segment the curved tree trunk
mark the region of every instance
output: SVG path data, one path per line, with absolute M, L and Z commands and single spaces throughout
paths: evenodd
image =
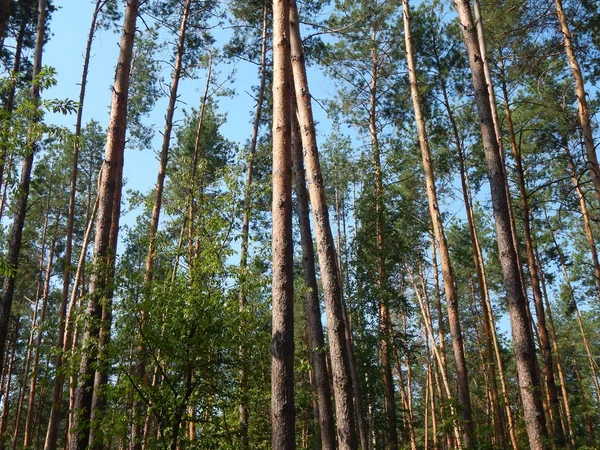
M 500 259 L 507 297 L 517 369 L 519 377 L 520 394 L 524 410 L 524 416 L 531 448 L 535 450 L 546 448 L 546 426 L 540 391 L 539 377 L 536 366 L 536 354 L 529 319 L 527 315 L 527 302 L 523 292 L 523 286 L 520 275 L 520 265 L 514 245 L 514 238 L 509 211 L 510 206 L 506 188 L 507 181 L 492 117 L 492 112 L 482 63 L 483 59 L 479 49 L 477 33 L 467 0 L 455 0 L 456 5 L 469 58 L 484 147 L 485 158 L 492 197 L 492 201 Z

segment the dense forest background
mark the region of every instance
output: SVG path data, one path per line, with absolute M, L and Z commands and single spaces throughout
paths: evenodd
M 600 448 L 600 263 L 596 242 L 600 232 L 600 170 L 597 159 L 600 62 L 600 6 L 594 0 L 455 0 L 425 0 L 409 5 L 409 0 L 239 0 L 88 0 L 90 18 L 63 13 L 78 6 L 55 0 L 0 0 L 0 364 L 0 449 L 324 449 L 331 450 Z M 55 32 L 71 26 L 66 19 L 89 23 L 87 32 L 51 51 L 53 58 L 70 62 L 62 71 L 44 63 Z

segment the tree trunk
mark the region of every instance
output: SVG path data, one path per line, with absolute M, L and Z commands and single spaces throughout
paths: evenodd
M 352 397 L 352 388 L 347 350 L 346 327 L 344 323 L 343 302 L 341 294 L 340 277 L 334 241 L 330 225 L 321 170 L 319 162 L 317 143 L 304 57 L 300 35 L 296 0 L 290 0 L 290 35 L 292 51 L 292 66 L 296 100 L 298 108 L 298 116 L 301 132 L 309 194 L 313 213 L 321 277 L 325 302 L 335 403 L 338 443 L 340 450 L 353 450 L 357 448 L 354 432 L 354 423 Z
M 4 276 L 3 289 L 0 298 L 0 371 L 3 367 L 6 339 L 14 294 L 19 259 L 22 243 L 22 237 L 27 207 L 34 156 L 37 145 L 36 141 L 31 141 L 31 133 L 29 133 L 27 146 L 21 169 L 21 176 L 15 201 L 16 205 L 12 228 L 9 235 L 9 241 L 6 259 L 6 264 L 14 270 Z M 45 37 L 46 17 L 46 0 L 39 0 L 38 7 L 38 14 L 35 49 L 33 67 L 33 80 L 37 77 L 41 70 L 43 46 Z M 31 101 L 38 105 L 40 88 L 39 84 L 33 84 L 31 90 Z M 33 122 L 30 126 L 34 126 Z
M 31 445 L 32 439 L 34 422 L 34 408 L 38 378 L 40 351 L 42 342 L 43 330 L 47 311 L 49 292 L 50 294 L 50 281 L 55 252 L 56 242 L 58 237 L 57 232 L 59 221 L 58 213 L 55 220 L 54 232 L 50 247 L 47 264 L 44 276 L 44 285 L 42 293 L 42 303 L 39 321 L 37 327 L 37 335 L 35 345 L 33 364 L 31 375 L 27 412 L 25 426 L 25 432 L 23 444 L 23 448 L 27 448 Z
M 509 102 L 508 93 L 503 70 L 503 66 L 501 66 L 502 73 L 501 82 L 510 141 L 515 162 L 518 181 L 521 205 L 525 246 L 536 313 L 538 333 L 549 405 L 549 410 L 552 421 L 553 438 L 560 449 L 565 443 L 564 431 L 560 420 L 560 411 L 558 395 L 554 374 L 554 367 L 550 339 L 548 332 L 538 270 L 534 255 L 528 196 L 525 181 L 525 174 L 522 162 L 521 152 L 517 145 Z
M 600 170 L 593 137 L 593 132 L 587 100 L 587 95 L 583 75 L 572 44 L 572 39 L 567 20 L 562 4 L 562 0 L 555 0 L 556 10 L 561 31 L 563 35 L 563 39 L 565 50 L 569 65 L 573 74 L 575 85 L 575 93 L 578 100 L 578 106 L 579 118 L 582 130 L 586 152 L 588 166 L 595 191 L 596 196 L 600 201 Z
M 293 276 L 292 198 L 291 124 L 291 79 L 289 30 L 290 26 L 289 5 L 287 0 L 273 0 L 273 173 L 272 234 L 272 318 L 271 367 L 271 422 L 272 426 L 271 443 L 273 450 L 292 450 L 295 446 L 294 373 L 294 339 L 293 300 L 294 295 Z
M 263 107 L 267 72 L 267 60 L 268 12 L 267 1 L 264 0 L 263 9 L 263 27 L 261 48 L 260 81 L 251 139 L 248 153 L 245 190 L 244 195 L 244 207 L 242 221 L 240 261 L 240 272 L 239 311 L 243 315 L 247 302 L 246 293 L 247 267 L 252 198 L 253 168 Z M 248 450 L 248 433 L 249 419 L 248 402 L 247 373 L 244 364 L 246 353 L 245 342 L 241 342 L 239 350 L 240 360 L 242 364 L 240 371 L 240 381 L 241 400 L 238 408 L 240 427 L 240 450 Z M 244 325 L 242 321 L 241 329 L 243 334 Z
M 3 387 L 3 406 L 0 421 L 0 435 L 4 435 L 6 432 L 10 407 L 10 400 L 9 395 L 11 391 L 11 385 L 14 366 L 18 343 L 18 336 L 20 323 L 20 319 L 17 319 L 12 328 L 13 338 L 13 343 L 11 352 L 11 356 L 9 360 L 8 366 L 5 372 L 5 383 Z M 0 444 L 0 450 L 5 450 L 5 444 L 3 440 Z
M 490 185 L 500 259 L 507 297 L 520 390 L 529 442 L 532 449 L 536 450 L 546 448 L 546 426 L 540 391 L 539 377 L 537 373 L 535 348 L 529 322 L 520 274 L 520 264 L 515 250 L 513 232 L 509 212 L 510 206 L 506 191 L 506 176 L 492 119 L 492 114 L 485 77 L 483 72 L 482 57 L 477 44 L 478 40 L 469 5 L 467 0 L 455 0 L 469 58 L 484 148 L 485 158 Z
M 564 148 L 568 158 L 568 162 L 570 173 L 577 195 L 581 211 L 584 224 L 585 233 L 589 244 L 592 261 L 594 269 L 594 275 L 597 291 L 597 295 L 600 296 L 600 263 L 591 224 L 591 220 L 586 201 L 580 182 L 579 178 L 566 138 L 564 138 Z
M 56 350 L 55 375 L 53 386 L 52 402 L 44 446 L 44 450 L 56 450 L 58 435 L 58 429 L 65 376 L 62 370 L 64 363 L 63 349 L 65 340 L 65 324 L 71 277 L 73 233 L 75 213 L 80 143 L 84 103 L 92 44 L 97 26 L 97 20 L 100 12 L 107 0 L 97 0 L 89 29 L 84 59 L 80 88 L 79 102 L 76 121 L 69 195 L 69 210 L 67 222 L 65 254 L 64 255 L 65 265 L 63 273 L 63 280 L 62 295 L 59 310 L 59 324 L 57 341 L 55 346 Z
M 439 210 L 431 152 L 429 146 L 425 122 L 422 111 L 413 52 L 410 25 L 410 13 L 409 0 L 403 0 L 404 31 L 407 63 L 411 90 L 411 94 L 420 145 L 430 215 L 439 252 L 446 297 L 449 324 L 456 368 L 456 378 L 458 393 L 458 403 L 461 407 L 461 415 L 463 422 L 463 445 L 469 449 L 473 444 L 473 425 L 467 366 L 464 351 L 464 345 L 459 316 L 458 298 L 456 293 L 454 276 L 443 224 Z
M 183 9 L 176 48 L 175 59 L 167 109 L 165 116 L 165 124 L 159 160 L 159 167 L 156 184 L 155 197 L 149 228 L 149 242 L 145 265 L 144 282 L 144 295 L 146 300 L 151 300 L 151 285 L 153 277 L 153 269 L 156 250 L 156 236 L 158 231 L 166 173 L 168 162 L 174 114 L 178 97 L 178 89 L 181 76 L 183 59 L 185 48 L 186 31 L 191 8 L 192 0 L 186 0 Z M 138 344 L 134 377 L 143 385 L 146 385 L 146 351 L 141 335 Z M 137 419 L 143 415 L 139 400 L 134 400 L 134 408 L 137 412 L 133 422 L 131 439 L 133 450 L 141 450 L 142 446 L 141 440 L 143 432 L 143 426 Z M 140 312 L 140 329 L 142 333 L 147 320 L 147 313 L 144 306 Z
M 331 398 L 331 389 L 326 365 L 325 350 L 325 344 L 321 319 L 317 282 L 315 271 L 315 259 L 309 214 L 308 197 L 303 161 L 302 146 L 297 129 L 297 120 L 292 119 L 292 156 L 295 179 L 296 200 L 302 250 L 302 258 L 305 288 L 306 314 L 308 329 L 308 341 L 311 366 L 313 370 L 318 409 L 318 419 L 320 426 L 321 446 L 322 450 L 335 450 L 335 434 Z
M 99 200 L 94 247 L 94 265 L 89 290 L 89 299 L 86 310 L 88 320 L 82 336 L 83 347 L 78 384 L 75 394 L 74 409 L 76 413 L 70 429 L 69 450 L 83 450 L 87 447 L 90 433 L 90 419 L 93 397 L 95 389 L 95 367 L 98 361 L 99 351 L 93 344 L 95 340 L 101 338 L 101 330 L 108 334 L 111 323 L 106 324 L 107 314 L 103 314 L 102 307 L 103 302 L 109 309 L 113 281 L 117 234 L 120 208 L 120 197 L 122 186 L 122 171 L 125 142 L 128 92 L 136 19 L 140 0 L 128 0 L 125 13 L 123 31 L 121 38 L 119 58 L 117 64 L 108 131 L 104 165 L 102 170 L 98 195 Z

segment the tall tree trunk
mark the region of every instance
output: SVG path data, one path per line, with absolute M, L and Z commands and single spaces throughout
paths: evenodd
M 325 302 L 331 364 L 335 402 L 338 443 L 340 450 L 353 450 L 357 448 L 354 432 L 354 424 L 351 382 L 347 348 L 346 327 L 344 322 L 343 303 L 341 292 L 340 277 L 334 240 L 331 230 L 322 175 L 319 161 L 317 143 L 312 111 L 311 100 L 306 73 L 304 54 L 300 35 L 296 0 L 290 0 L 290 36 L 292 51 L 292 66 L 296 100 L 298 108 L 298 116 L 301 132 L 310 201 L 313 213 L 321 277 Z
M 273 172 L 272 235 L 272 313 L 271 372 L 271 422 L 272 426 L 271 443 L 273 450 L 292 450 L 295 446 L 294 374 L 293 267 L 292 204 L 291 192 L 292 188 L 291 133 L 291 95 L 292 95 L 289 39 L 290 21 L 288 0 L 273 0 Z
M 564 432 L 560 418 L 560 411 L 558 395 L 554 374 L 554 365 L 549 334 L 547 326 L 539 275 L 534 253 L 530 220 L 529 204 L 525 178 L 525 173 L 522 162 L 521 152 L 517 144 L 504 74 L 503 65 L 501 65 L 501 82 L 510 141 L 515 163 L 518 181 L 521 205 L 525 246 L 536 313 L 538 333 L 543 364 L 543 370 L 546 382 L 546 388 L 549 404 L 549 410 L 552 421 L 553 438 L 558 447 L 562 447 L 565 442 Z
M 32 133 L 28 131 L 27 146 L 21 169 L 21 176 L 15 201 L 16 205 L 12 228 L 9 235 L 9 241 L 6 259 L 6 264 L 14 270 L 4 276 L 3 288 L 0 298 L 0 371 L 3 367 L 7 332 L 14 294 L 19 259 L 22 243 L 22 237 L 27 207 L 34 156 L 37 144 L 32 137 Z M 46 19 L 46 0 L 39 0 L 38 7 L 38 14 L 35 49 L 33 67 L 33 79 L 35 80 L 41 71 L 43 47 L 45 35 Z M 35 82 L 31 89 L 31 101 L 37 105 L 39 101 L 40 86 Z M 29 127 L 35 127 L 34 122 Z
M 461 184 L 466 211 L 467 223 L 471 237 L 473 253 L 473 258 L 477 279 L 483 316 L 482 321 L 486 352 L 486 369 L 490 383 L 490 393 L 493 412 L 495 437 L 498 444 L 502 448 L 506 447 L 504 419 L 500 405 L 494 361 L 494 346 L 495 326 L 491 316 L 491 304 L 487 287 L 487 282 L 482 258 L 480 258 L 480 251 L 471 198 L 468 186 L 464 149 L 450 103 L 445 80 L 442 75 L 440 62 L 436 46 L 434 48 L 438 69 L 438 77 L 443 97 L 442 101 L 451 124 L 455 145 L 458 153 Z M 515 431 L 512 426 L 513 421 L 508 402 L 507 392 L 504 399 L 507 411 L 512 449 L 518 450 Z M 498 369 L 503 380 L 503 370 L 499 364 Z
M 547 315 L 552 346 L 553 351 L 556 359 L 557 374 L 559 378 L 564 412 L 564 422 L 566 430 L 569 436 L 571 447 L 575 447 L 576 443 L 575 440 L 571 410 L 568 391 L 563 368 L 561 354 L 558 345 L 556 328 L 555 327 L 544 275 L 544 271 L 540 270 L 541 275 L 540 279 Z M 541 269 L 541 262 L 537 246 L 535 250 L 536 262 Z M 570 289 L 571 288 L 570 281 L 563 265 L 563 275 L 566 275 L 566 280 Z
M 267 60 L 268 12 L 267 1 L 263 0 L 263 28 L 261 46 L 260 81 L 251 139 L 248 151 L 245 192 L 244 193 L 244 207 L 242 221 L 240 261 L 240 289 L 238 298 L 240 314 L 243 314 L 246 307 L 247 300 L 246 295 L 247 267 L 250 223 L 251 217 L 253 172 L 256 150 L 264 100 L 267 70 Z M 241 342 L 239 350 L 240 360 L 242 364 L 240 371 L 240 385 L 241 397 L 238 409 L 240 434 L 240 450 L 248 450 L 248 432 L 249 420 L 247 374 L 244 362 L 246 354 L 245 342 Z M 244 329 L 243 321 L 240 329 Z
M 594 236 L 591 224 L 591 220 L 587 205 L 586 199 L 584 194 L 570 149 L 566 138 L 564 138 L 564 148 L 568 158 L 568 162 L 570 173 L 577 195 L 582 215 L 586 237 L 590 248 L 590 252 L 594 269 L 594 276 L 597 289 L 597 295 L 600 296 L 600 264 Z
M 69 202 L 69 211 L 67 221 L 65 253 L 64 255 L 65 265 L 63 273 L 63 281 L 61 301 L 59 309 L 59 322 L 58 335 L 55 347 L 56 351 L 55 374 L 53 386 L 52 402 L 44 446 L 44 450 L 55 450 L 58 437 L 58 429 L 65 375 L 62 369 L 65 362 L 63 352 L 65 337 L 65 327 L 67 307 L 71 280 L 73 234 L 75 214 L 80 143 L 84 103 L 92 44 L 97 26 L 98 15 L 108 0 L 97 0 L 95 5 L 87 40 L 80 87 L 79 102 L 76 122 L 70 183 Z
M 507 180 L 493 123 L 487 85 L 483 71 L 482 58 L 478 45 L 478 39 L 468 0 L 455 0 L 456 5 L 469 58 L 484 148 L 485 158 L 490 185 L 500 259 L 507 297 L 521 398 L 524 410 L 524 415 L 530 446 L 535 450 L 546 448 L 546 426 L 540 391 L 539 377 L 537 372 L 535 348 L 527 314 L 526 303 L 520 273 L 520 265 L 514 245 L 514 237 L 509 212 L 510 205 L 506 190 Z
M 122 170 L 125 141 L 128 92 L 136 22 L 140 0 L 128 0 L 125 12 L 123 31 L 120 43 L 120 49 L 113 92 L 105 156 L 98 195 L 99 200 L 94 247 L 94 265 L 89 290 L 89 299 L 86 309 L 87 323 L 82 336 L 83 348 L 78 383 L 75 394 L 74 409 L 76 413 L 70 429 L 69 450 L 83 450 L 87 448 L 90 432 L 90 418 L 95 385 L 95 368 L 100 353 L 93 343 L 102 337 L 101 332 L 108 334 L 106 319 L 106 309 L 110 307 L 110 297 L 113 282 L 116 245 L 120 208 L 120 197 L 122 186 Z M 106 307 L 103 315 L 103 302 Z
M 593 382 L 598 400 L 600 403 L 600 386 L 596 370 L 596 365 L 590 344 L 583 323 L 571 281 L 567 271 L 567 268 L 564 255 L 556 239 L 556 237 L 547 217 L 546 218 L 546 223 L 551 235 L 553 244 L 557 252 L 562 272 L 568 288 L 569 297 L 571 302 L 569 306 L 571 310 L 575 313 L 578 325 L 588 360 Z
M 320 426 L 321 446 L 322 450 L 335 450 L 335 433 L 331 397 L 331 391 L 324 350 L 325 346 L 315 269 L 315 260 L 311 228 L 310 224 L 308 198 L 301 143 L 297 128 L 297 120 L 292 120 L 292 156 L 295 179 L 296 200 L 303 258 L 302 258 L 305 287 L 306 313 L 308 328 L 308 338 L 310 361 L 314 376 L 314 382 L 317 396 L 318 418 Z
M 585 90 L 585 84 L 582 72 L 573 47 L 571 34 L 561 0 L 555 0 L 556 10 L 561 31 L 563 35 L 563 40 L 565 51 L 573 76 L 575 84 L 575 92 L 578 102 L 578 107 L 579 119 L 582 130 L 586 152 L 588 166 L 595 191 L 596 196 L 600 201 L 600 170 L 594 142 L 592 125 L 590 119 L 589 108 L 587 102 L 587 94 Z
M 421 104 L 412 45 L 412 40 L 410 26 L 410 13 L 409 0 L 403 0 L 404 35 L 405 39 L 406 55 L 413 107 L 422 157 L 422 162 L 425 175 L 426 188 L 430 215 L 439 252 L 445 291 L 449 324 L 456 368 L 456 378 L 458 393 L 458 402 L 461 407 L 461 415 L 463 422 L 463 445 L 469 449 L 473 444 L 473 425 L 471 404 L 468 379 L 468 373 L 464 351 L 464 345 L 459 316 L 459 309 L 454 277 L 450 256 L 438 203 L 432 159 Z
M 156 237 L 159 225 L 164 187 L 169 156 L 170 145 L 173 126 L 173 119 L 177 103 L 179 82 L 181 78 L 187 26 L 191 8 L 192 0 L 186 0 L 182 8 L 182 13 L 175 55 L 175 59 L 169 96 L 169 101 L 165 116 L 165 124 L 159 160 L 159 167 L 157 177 L 154 203 L 149 228 L 149 244 L 145 263 L 144 282 L 144 296 L 148 301 L 151 297 L 151 285 L 153 277 L 153 269 L 156 251 Z M 141 450 L 142 444 L 143 425 L 137 419 L 142 418 L 143 414 L 139 400 L 134 400 L 134 409 L 138 412 L 133 422 L 131 439 L 133 450 Z M 138 345 L 134 377 L 143 385 L 146 385 L 146 348 L 140 335 Z M 140 312 L 140 329 L 142 334 L 147 321 L 147 313 L 144 306 Z
M 3 387 L 3 404 L 2 413 L 0 419 L 0 435 L 4 435 L 6 432 L 11 401 L 10 400 L 9 395 L 11 391 L 11 386 L 13 371 L 18 344 L 18 336 L 20 324 L 20 319 L 17 319 L 12 328 L 13 337 L 11 354 L 7 368 L 4 372 L 5 374 L 5 383 Z M 0 441 L 0 450 L 5 450 L 5 443 Z

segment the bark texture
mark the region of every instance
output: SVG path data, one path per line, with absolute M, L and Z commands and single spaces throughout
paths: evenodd
M 273 450 L 292 450 L 295 446 L 294 376 L 293 369 L 294 346 L 293 297 L 293 249 L 292 226 L 292 201 L 291 197 L 292 181 L 291 140 L 291 95 L 290 74 L 289 7 L 288 0 L 273 0 L 273 174 L 272 235 L 272 307 L 271 378 L 271 415 L 272 431 L 271 442 Z
M 296 102 L 298 107 L 298 116 L 301 132 L 308 187 L 313 214 L 322 284 L 325 302 L 330 351 L 331 367 L 335 399 L 336 421 L 339 450 L 353 450 L 357 448 L 354 432 L 354 421 L 351 383 L 342 303 L 340 279 L 334 240 L 331 230 L 323 180 L 318 155 L 318 151 L 310 95 L 306 73 L 304 54 L 299 29 L 296 1 L 290 0 L 291 12 L 291 23 L 292 63 Z
M 513 343 L 519 380 L 520 393 L 524 411 L 524 415 L 530 446 L 534 450 L 546 448 L 546 426 L 540 390 L 539 377 L 536 368 L 536 354 L 526 309 L 527 306 L 520 275 L 520 266 L 513 242 L 514 238 L 509 211 L 510 206 L 506 188 L 506 175 L 492 118 L 492 110 L 488 93 L 488 88 L 483 70 L 483 61 L 478 44 L 478 39 L 468 0 L 455 0 L 469 59 L 484 148 L 486 166 L 490 185 L 497 240 L 511 324 Z
M 120 201 L 122 186 L 122 172 L 125 143 L 128 93 L 136 22 L 139 6 L 139 0 L 127 0 L 113 92 L 104 163 L 99 182 L 98 203 L 94 249 L 94 259 L 86 313 L 87 321 L 82 334 L 82 353 L 78 383 L 75 393 L 73 422 L 70 426 L 69 450 L 83 450 L 90 446 L 96 445 L 97 441 L 90 442 L 90 420 L 92 413 L 96 416 L 99 411 L 92 411 L 93 397 L 100 395 L 97 377 L 104 377 L 102 368 L 96 374 L 96 366 L 99 361 L 100 351 L 96 343 L 108 338 L 110 327 L 110 308 L 114 270 L 116 245 L 120 212 Z

